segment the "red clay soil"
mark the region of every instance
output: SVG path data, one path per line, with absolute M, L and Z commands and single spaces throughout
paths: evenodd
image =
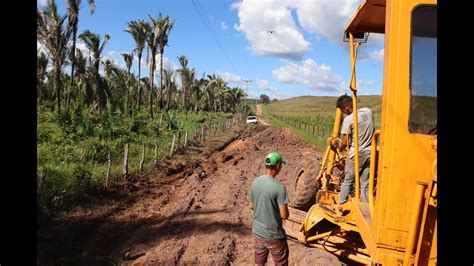
M 140 265 L 160 264 L 173 265 L 179 264 L 222 265 L 253 265 L 252 211 L 248 208 L 248 192 L 254 179 L 265 172 L 263 161 L 266 154 L 272 151 L 279 151 L 287 163 L 276 178 L 288 185 L 291 175 L 295 173 L 303 158 L 303 152 L 312 152 L 321 156 L 319 151 L 305 142 L 290 130 L 259 125 L 247 127 L 239 133 L 234 141 L 213 151 L 198 151 L 194 153 L 193 161 L 184 165 L 177 162 L 168 167 L 176 170 L 164 169 L 138 180 L 130 191 L 123 195 L 117 192 L 114 197 L 108 196 L 98 203 L 79 207 L 61 216 L 38 232 L 38 264 L 84 264 L 88 265 L 105 264 Z M 338 258 L 320 249 L 308 248 L 294 241 L 288 241 L 290 250 L 290 265 L 342 265 Z M 274 265 L 269 255 L 269 264 Z

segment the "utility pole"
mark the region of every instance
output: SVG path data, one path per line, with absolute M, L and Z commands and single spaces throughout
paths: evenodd
M 247 86 L 249 82 L 252 82 L 252 80 L 243 80 L 241 81 L 246 83 L 246 93 L 245 108 L 245 114 L 247 110 L 247 101 L 248 95 L 247 90 Z

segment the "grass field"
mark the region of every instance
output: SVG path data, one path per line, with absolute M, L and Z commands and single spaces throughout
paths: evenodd
M 293 129 L 303 138 L 310 143 L 323 150 L 326 145 L 326 140 L 333 128 L 336 109 L 335 104 L 338 97 L 324 96 L 302 96 L 284 100 L 282 100 L 263 106 L 263 116 L 273 125 L 281 127 L 288 127 Z M 359 96 L 358 108 L 367 107 L 373 110 L 374 116 L 375 129 L 380 129 L 381 96 Z

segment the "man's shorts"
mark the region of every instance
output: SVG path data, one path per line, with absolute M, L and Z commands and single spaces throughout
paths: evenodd
M 286 237 L 281 239 L 264 239 L 254 234 L 255 252 L 255 264 L 260 265 L 264 265 L 267 261 L 268 255 L 270 251 L 275 265 L 288 265 L 289 249 L 287 243 Z

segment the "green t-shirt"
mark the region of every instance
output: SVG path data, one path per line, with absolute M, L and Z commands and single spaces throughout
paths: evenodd
M 252 232 L 257 235 L 265 239 L 280 239 L 286 237 L 286 234 L 283 228 L 279 210 L 279 205 L 288 204 L 288 199 L 285 187 L 283 183 L 271 176 L 263 175 L 253 181 L 249 197 L 254 206 L 254 210 Z

